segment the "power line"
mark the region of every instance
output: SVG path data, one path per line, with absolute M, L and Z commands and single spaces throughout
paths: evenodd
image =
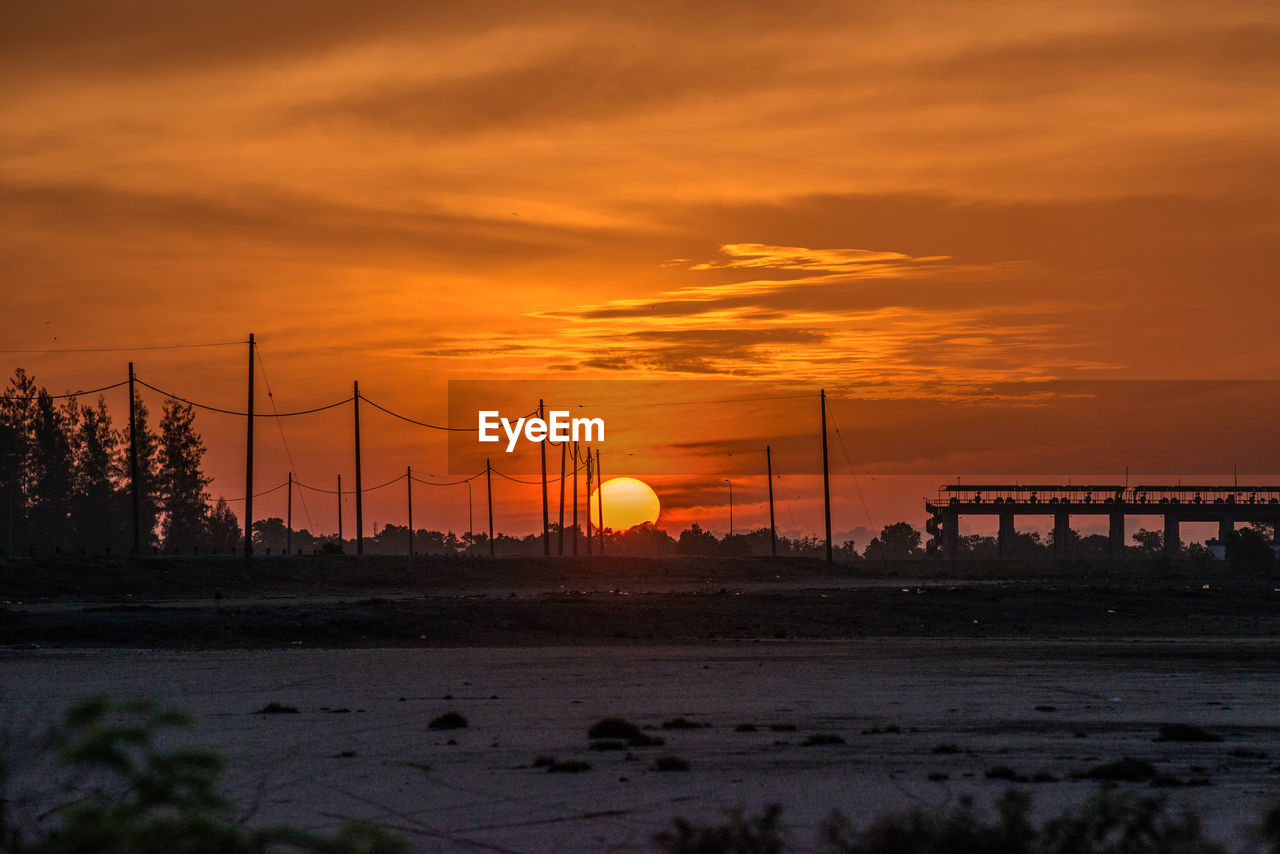
M 542 480 L 527 481 L 505 474 L 495 467 L 492 468 L 493 473 L 498 475 L 510 481 L 527 485 L 542 485 Z M 585 469 L 586 465 L 585 461 L 574 470 L 566 473 L 563 477 L 559 476 L 547 478 L 546 483 L 550 484 L 555 483 Z
M 793 529 L 798 529 L 799 525 L 794 515 L 793 507 L 791 499 L 786 493 L 789 491 L 784 486 L 781 472 L 775 472 L 775 477 L 778 483 L 779 491 L 783 493 L 782 497 L 788 511 L 788 514 L 792 521 Z
M 242 417 L 248 417 L 248 412 L 231 410 L 199 403 L 159 388 L 146 382 L 135 375 L 135 382 L 167 397 L 201 409 L 224 414 Z M 284 418 L 316 413 L 344 405 L 351 402 L 354 398 L 349 396 L 348 398 L 332 403 L 309 409 L 282 413 L 254 413 L 254 418 Z
M 213 342 L 205 343 L 127 347 L 91 348 L 0 349 L 0 353 L 7 354 L 29 354 L 83 353 L 129 352 L 188 349 L 237 345 L 243 345 L 247 341 L 231 341 L 229 342 Z
M 113 384 L 93 389 L 61 394 L 48 394 L 49 399 L 62 399 L 78 397 L 84 395 L 90 395 L 124 386 L 128 384 L 128 380 L 124 380 Z M 42 395 L 38 394 L 31 396 L 7 395 L 3 396 L 3 400 L 25 401 L 38 400 Z
M 407 473 L 401 474 L 390 480 L 376 486 L 363 488 L 358 491 L 362 494 L 378 490 L 384 488 L 400 481 L 408 477 Z M 351 493 L 354 494 L 356 491 L 352 489 Z
M 753 397 L 744 398 L 683 401 L 635 402 L 623 402 L 592 404 L 570 404 L 579 408 L 598 408 L 622 406 L 676 406 L 715 405 L 731 403 L 784 400 L 810 398 L 816 396 L 810 393 L 803 394 Z
M 256 498 L 270 494 L 286 487 L 289 483 L 286 481 L 276 486 L 255 494 L 251 497 Z M 246 499 L 243 496 L 230 498 L 223 496 L 219 496 L 220 499 L 227 502 L 242 502 Z
M 412 480 L 417 483 L 430 486 L 450 486 L 464 484 L 476 479 L 484 475 L 485 471 L 481 471 L 471 476 L 458 480 L 444 482 L 430 481 L 411 476 Z
M 265 367 L 260 345 L 255 344 L 254 351 L 267 389 L 269 400 L 273 408 L 273 412 L 276 416 L 275 422 L 278 428 L 290 467 L 291 472 L 298 471 L 293 459 L 284 429 L 283 423 L 275 403 L 272 388 Z M 300 493 L 299 497 L 308 525 L 314 527 L 305 498 L 305 494 Z
M 338 491 L 335 489 L 327 489 L 310 485 L 297 480 L 293 483 L 300 488 L 322 493 L 332 495 L 337 495 Z M 341 494 L 345 495 L 349 494 L 349 491 L 345 491 Z
M 456 427 L 435 425 L 408 417 L 380 405 L 361 394 L 360 399 L 377 409 L 398 419 L 420 426 L 443 431 L 468 432 L 476 431 L 478 427 Z
M 875 525 L 862 492 L 858 478 L 854 470 L 840 430 L 835 420 L 832 408 L 828 407 L 827 416 L 831 421 L 836 433 L 850 473 L 852 477 L 860 501 L 870 526 L 874 531 Z
M 327 489 L 311 485 L 295 479 L 292 483 L 300 488 L 331 495 L 338 495 L 337 489 Z M 401 474 L 392 479 L 376 486 L 363 488 L 358 491 L 362 494 L 385 488 L 406 478 L 407 474 Z M 341 494 L 344 498 L 354 495 L 357 491 L 353 489 L 349 490 L 343 490 Z

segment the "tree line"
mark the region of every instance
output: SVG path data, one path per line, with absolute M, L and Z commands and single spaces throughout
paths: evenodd
M 127 553 L 132 548 L 129 441 L 127 423 L 123 430 L 116 428 L 103 396 L 88 404 L 73 396 L 58 400 L 20 367 L 9 381 L 0 400 L 0 503 L 0 519 L 6 527 L 0 534 L 0 546 L 9 554 L 89 552 L 95 554 Z M 232 551 L 241 540 L 240 524 L 223 499 L 213 504 L 207 489 L 211 481 L 201 470 L 206 448 L 195 428 L 193 407 L 172 399 L 164 401 L 160 420 L 153 428 L 145 402 L 136 393 L 132 401 L 135 422 L 140 544 L 145 551 Z

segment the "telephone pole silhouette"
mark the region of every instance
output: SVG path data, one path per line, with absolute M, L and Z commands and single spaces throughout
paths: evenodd
M 246 567 L 251 560 L 252 554 L 253 488 L 254 432 L 254 404 L 255 356 L 255 336 L 250 332 L 248 342 L 248 383 L 246 451 L 246 475 L 244 521 L 244 554 Z
M 822 429 L 822 456 L 825 524 L 826 560 L 829 564 L 833 562 L 831 513 L 827 428 L 825 388 L 820 393 L 820 398 Z

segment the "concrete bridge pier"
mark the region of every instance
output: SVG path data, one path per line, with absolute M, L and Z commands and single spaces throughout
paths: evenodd
M 1176 557 L 1180 550 L 1180 521 L 1178 516 L 1174 514 L 1166 514 L 1164 518 L 1164 543 L 1166 556 Z
M 1068 544 L 1071 532 L 1070 523 L 1070 514 L 1066 512 L 1059 512 L 1054 514 L 1054 552 L 1056 558 L 1067 558 Z
M 1219 520 L 1219 527 L 1218 540 L 1225 546 L 1229 539 L 1235 530 L 1235 521 L 1233 516 L 1225 516 Z
M 1110 517 L 1109 534 L 1109 557 L 1113 560 L 1123 560 L 1125 543 L 1125 517 L 1123 513 L 1111 513 Z
M 956 559 L 958 551 L 959 528 L 959 513 L 955 511 L 945 511 L 941 518 L 943 555 L 944 559 L 949 561 Z
M 1000 558 L 1010 557 L 1016 533 L 1014 511 L 1001 511 L 999 515 L 998 548 Z

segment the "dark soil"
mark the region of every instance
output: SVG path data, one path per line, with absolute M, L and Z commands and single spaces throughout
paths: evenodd
M 88 561 L 0 562 L 0 645 L 165 647 L 176 648 L 311 646 L 475 646 L 674 643 L 708 640 L 834 639 L 864 637 L 1047 638 L 1280 637 L 1280 593 L 1273 579 L 1213 577 L 1205 590 L 1199 578 L 1156 577 L 1141 568 L 1096 570 L 1093 574 L 969 582 L 941 579 L 902 587 L 869 577 L 860 587 L 858 569 L 812 561 L 749 559 L 544 559 L 344 558 L 262 559 L 245 581 L 242 562 L 229 559 L 151 558 L 128 565 Z M 896 567 L 906 577 L 920 579 L 964 568 L 920 561 Z

